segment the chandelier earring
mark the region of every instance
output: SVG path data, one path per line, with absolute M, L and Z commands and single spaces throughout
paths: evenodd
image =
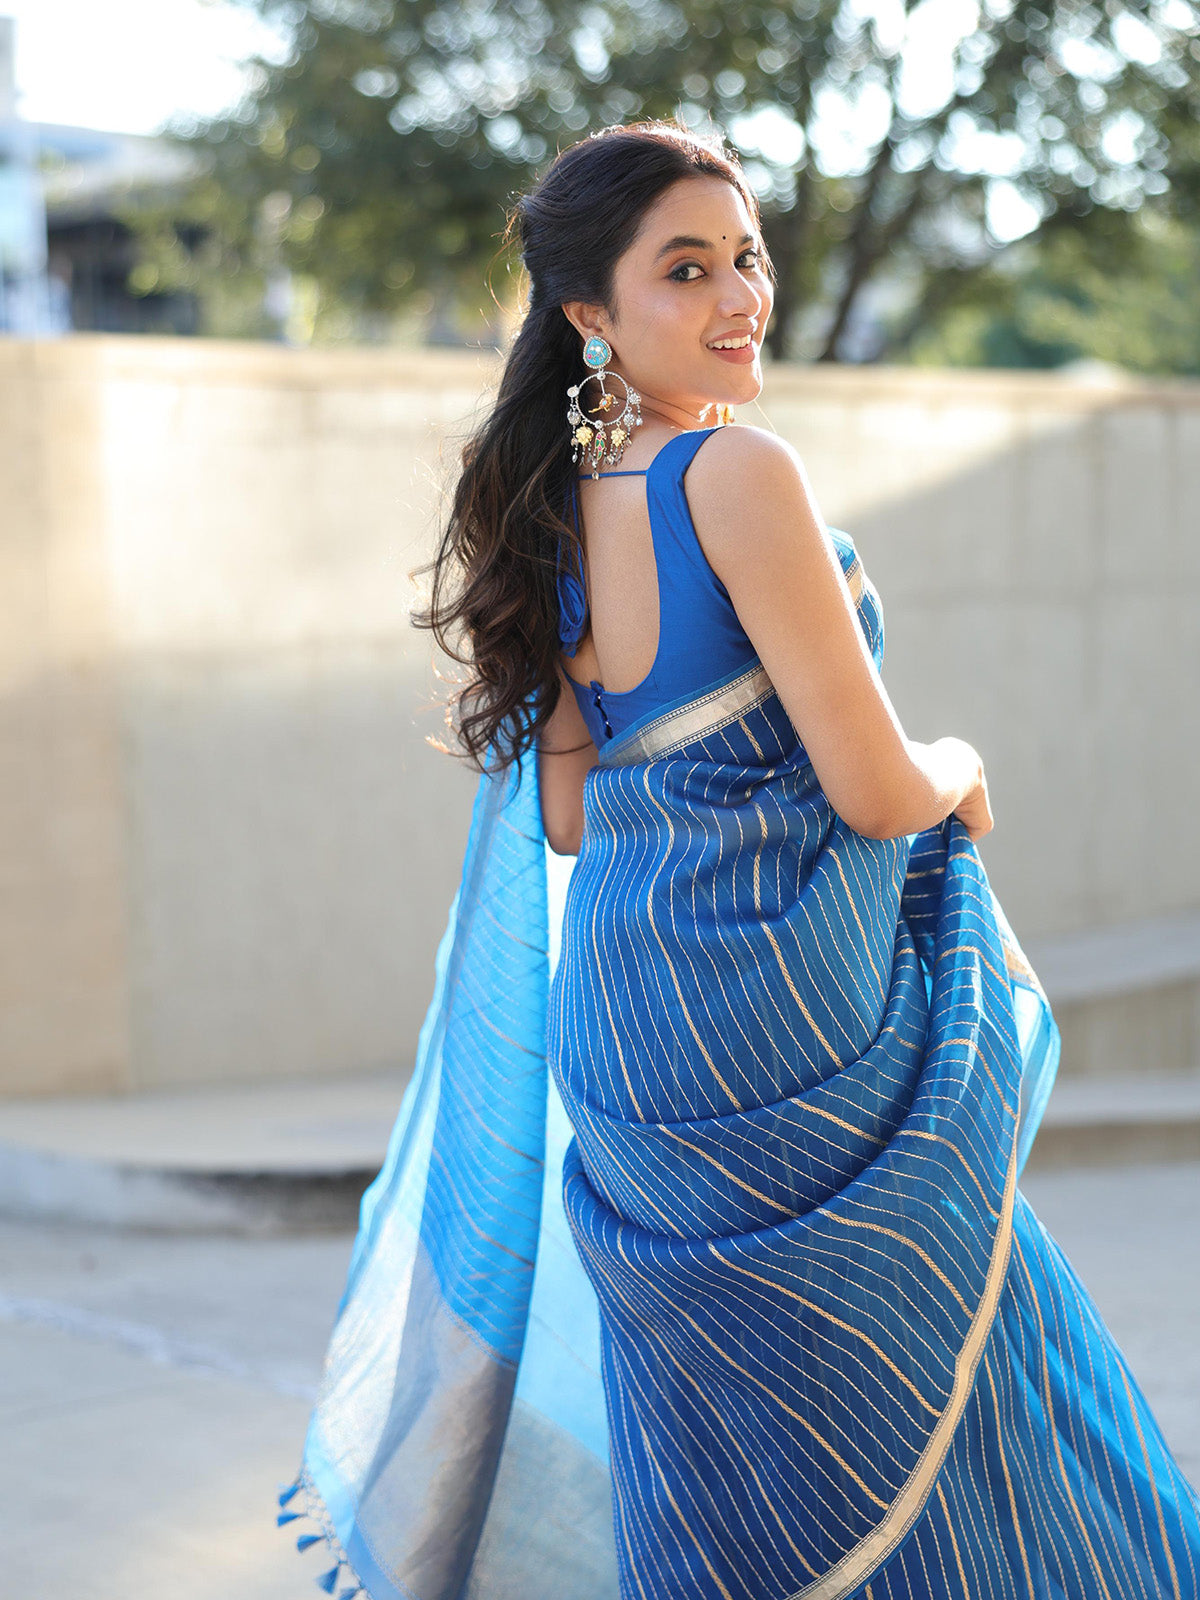
M 579 463 L 582 457 L 584 467 L 597 477 L 602 464 L 615 465 L 621 458 L 634 430 L 642 424 L 639 393 L 618 373 L 607 371 L 613 353 L 611 347 L 602 336 L 592 335 L 583 348 L 583 362 L 591 369 L 582 382 L 568 388 L 569 403 L 567 417 L 572 430 L 572 462 Z M 616 379 L 626 391 L 623 397 L 608 390 L 606 380 Z M 598 385 L 598 392 L 590 397 L 590 407 L 582 397 L 585 387 L 592 382 Z

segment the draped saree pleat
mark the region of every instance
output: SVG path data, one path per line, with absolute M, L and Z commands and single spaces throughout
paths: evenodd
M 1198 1598 L 1200 1508 L 1094 1304 L 1017 1187 L 1058 1066 L 1055 1020 L 960 821 L 882 842 L 854 833 L 832 810 L 762 665 L 754 663 L 643 719 L 605 746 L 584 784 L 585 829 L 553 953 L 536 761 L 480 778 L 461 883 L 438 956 L 435 992 L 387 1161 L 368 1193 L 299 1476 L 280 1496 L 285 1519 L 307 1511 L 336 1561 L 321 1581 L 381 1600 L 910 1600 Z M 867 641 L 882 662 L 882 612 L 850 539 L 831 530 Z

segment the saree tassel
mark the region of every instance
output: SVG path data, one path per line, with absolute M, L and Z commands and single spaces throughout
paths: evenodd
M 366 1592 L 341 1544 L 336 1530 L 306 1470 L 301 1470 L 294 1483 L 281 1489 L 278 1496 L 280 1507 L 286 1507 L 296 1494 L 303 1491 L 303 1500 L 297 1503 L 298 1509 L 278 1511 L 276 1525 L 284 1525 L 303 1518 L 321 1531 L 301 1534 L 296 1538 L 296 1548 L 301 1554 L 315 1545 L 324 1543 L 326 1558 L 333 1558 L 334 1565 L 314 1579 L 321 1590 L 332 1596 L 340 1575 L 347 1586 L 343 1589 L 341 1600 L 360 1596 L 367 1600 Z

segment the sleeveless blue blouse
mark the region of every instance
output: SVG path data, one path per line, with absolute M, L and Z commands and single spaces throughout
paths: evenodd
M 703 442 L 716 428 L 686 431 L 669 439 L 644 471 L 601 473 L 597 476 L 644 475 L 659 595 L 659 632 L 657 652 L 648 674 L 631 690 L 613 693 L 593 678 L 585 684 L 568 675 L 586 724 L 598 748 L 648 717 L 686 701 L 758 661 L 757 651 L 742 627 L 725 586 L 710 566 L 697 538 L 684 487 L 684 473 Z M 581 575 L 567 567 L 568 552 L 560 540 L 557 583 L 560 640 L 565 655 L 574 657 L 587 624 L 587 602 Z M 573 525 L 579 527 L 578 490 L 572 486 Z

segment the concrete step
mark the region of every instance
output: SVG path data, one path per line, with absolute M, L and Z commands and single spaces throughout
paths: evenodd
M 1059 1074 L 1029 1160 L 1029 1169 L 1045 1171 L 1064 1167 L 1200 1160 L 1200 1072 L 1154 1075 L 1138 1074 L 1119 1079 L 1076 1077 Z
M 1021 941 L 1053 1007 L 1117 997 L 1200 980 L 1200 911 L 1187 910 L 1071 934 Z
M 264 1233 L 345 1230 L 356 1226 L 360 1195 L 381 1166 L 405 1085 L 405 1075 L 391 1072 L 350 1076 L 335 1081 L 289 1080 L 256 1085 L 217 1086 L 115 1096 L 57 1098 L 0 1102 L 0 1215 L 94 1222 L 108 1225 L 181 1231 Z
M 255 1086 L 195 1088 L 116 1097 L 78 1097 L 0 1102 L 0 1215 L 93 1223 L 153 1230 L 263 1234 L 353 1230 L 362 1193 L 381 1166 L 405 1085 L 401 1074 L 351 1075 L 333 1082 L 295 1080 Z M 1031 1172 L 1067 1167 L 1200 1159 L 1200 1073 L 1112 1080 L 1059 1077 L 1030 1159 Z

